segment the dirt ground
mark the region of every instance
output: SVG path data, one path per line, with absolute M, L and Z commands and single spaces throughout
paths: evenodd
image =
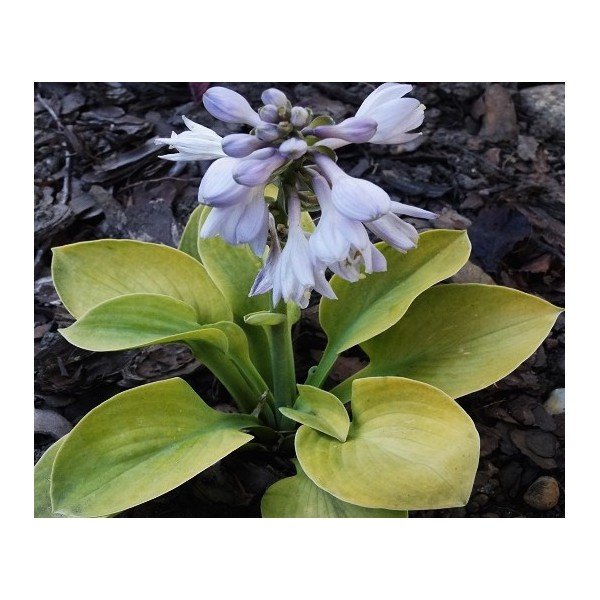
M 35 365 L 35 461 L 55 439 L 67 433 L 89 410 L 121 390 L 173 376 L 184 376 L 210 405 L 226 408 L 228 395 L 184 346 L 170 345 L 116 353 L 92 353 L 70 346 L 56 331 L 73 321 L 58 299 L 50 277 L 51 247 L 100 238 L 131 238 L 176 246 L 187 218 L 196 205 L 199 180 L 210 163 L 172 163 L 156 159 L 164 150 L 154 145 L 152 139 L 183 130 L 182 113 L 224 135 L 243 129 L 216 121 L 204 109 L 199 98 L 208 84 L 164 83 L 44 83 L 35 85 L 35 304 L 34 327 Z M 422 139 L 411 147 L 351 145 L 339 151 L 340 163 L 351 174 L 376 182 L 395 198 L 440 213 L 435 228 L 467 229 L 473 245 L 471 261 L 452 281 L 497 283 L 534 294 L 564 307 L 564 84 L 416 83 L 414 93 L 427 107 Z M 474 420 L 481 435 L 481 457 L 471 501 L 464 508 L 410 513 L 415 517 L 564 517 L 564 410 L 557 406 L 564 383 L 564 320 L 561 316 L 544 344 L 518 370 L 488 389 L 459 400 Z M 290 463 L 264 447 L 236 452 L 176 490 L 124 513 L 123 517 L 258 517 L 260 498 L 268 485 L 294 471 Z M 375 84 L 316 83 L 228 84 L 258 106 L 262 89 L 275 84 L 294 102 L 338 119 L 351 116 Z M 326 342 L 318 327 L 316 297 L 294 330 L 299 381 L 317 360 Z M 330 377 L 333 383 L 360 368 L 365 358 L 357 350 L 341 357 Z

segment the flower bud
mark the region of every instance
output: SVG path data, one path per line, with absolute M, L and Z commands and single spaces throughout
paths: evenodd
M 280 167 L 287 159 L 274 148 L 265 148 L 254 152 L 248 157 L 239 161 L 237 165 L 233 170 L 233 179 L 239 184 L 246 186 L 256 186 L 267 182 L 273 171 Z
M 203 103 L 207 111 L 216 118 L 229 123 L 243 123 L 255 127 L 261 123 L 259 115 L 251 107 L 246 99 L 238 93 L 226 88 L 220 87 L 212 87 L 205 92 L 203 96 Z
M 265 105 L 272 104 L 277 107 L 281 107 L 286 105 L 288 101 L 286 95 L 281 91 L 275 88 L 269 88 L 262 93 L 261 98 Z
M 309 112 L 303 107 L 296 106 L 291 109 L 291 122 L 295 127 L 300 128 L 305 126 L 308 122 L 310 118 Z
M 262 141 L 257 137 L 253 135 L 239 133 L 241 134 L 232 134 L 225 137 L 222 143 L 223 151 L 229 156 L 237 158 L 242 158 L 247 156 L 256 150 L 262 148 L 266 145 L 266 142 Z
M 328 138 L 336 138 L 355 143 L 361 143 L 366 142 L 373 137 L 377 130 L 378 125 L 376 121 L 369 117 L 351 117 L 336 125 L 329 125 L 319 126 L 314 129 L 314 134 L 323 139 Z
M 282 143 L 279 148 L 279 153 L 286 157 L 290 159 L 296 159 L 300 157 L 306 153 L 308 147 L 306 141 L 296 138 L 290 138 Z
M 259 109 L 259 115 L 262 121 L 270 123 L 278 123 L 280 119 L 278 112 L 278 108 L 273 104 L 268 104 Z
M 281 136 L 283 136 L 287 135 L 293 131 L 293 127 L 291 123 L 287 121 L 281 121 L 277 126 L 277 128 Z
M 256 136 L 261 140 L 267 142 L 272 142 L 280 137 L 280 133 L 277 125 L 269 123 L 261 122 L 256 128 Z

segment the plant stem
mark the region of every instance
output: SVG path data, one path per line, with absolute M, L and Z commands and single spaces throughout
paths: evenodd
M 329 346 L 327 346 L 318 365 L 310 370 L 305 384 L 320 388 L 326 379 L 338 356 L 336 352 L 331 351 Z
M 291 326 L 285 304 L 281 302 L 283 309 L 277 311 L 286 315 L 286 320 L 282 323 L 265 327 L 269 340 L 273 377 L 275 408 L 293 406 L 296 396 L 296 379 L 291 330 Z M 294 424 L 280 413 L 276 415 L 282 428 L 289 428 Z

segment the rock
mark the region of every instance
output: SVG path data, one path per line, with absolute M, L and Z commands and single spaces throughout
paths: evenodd
M 537 465 L 543 469 L 548 470 L 555 469 L 557 464 L 553 457 L 556 452 L 557 440 L 553 434 L 545 432 L 533 430 L 526 431 L 517 429 L 510 431 L 510 439 L 521 452 Z
M 516 111 L 510 92 L 505 88 L 498 84 L 492 84 L 486 90 L 483 96 L 475 104 L 473 108 L 472 114 L 474 118 L 483 117 L 482 125 L 479 135 L 495 142 L 502 141 L 512 141 L 517 138 L 518 130 Z
M 480 267 L 468 260 L 467 263 L 453 276 L 449 279 L 453 283 L 476 283 L 494 285 L 495 283 L 493 279 Z
M 554 137 L 563 138 L 565 133 L 565 84 L 549 84 L 530 87 L 520 91 L 520 106 L 524 113 L 531 117 L 533 122 L 529 131 L 538 138 L 547 139 Z
M 558 388 L 553 390 L 548 398 L 544 404 L 545 411 L 552 415 L 557 415 L 564 414 L 565 410 L 565 388 Z
M 34 432 L 49 435 L 56 439 L 59 439 L 71 431 L 72 427 L 71 423 L 60 414 L 51 410 L 35 409 L 34 414 Z
M 518 135 L 518 142 L 517 153 L 520 158 L 525 161 L 530 161 L 535 159 L 537 150 L 539 145 L 537 141 L 534 137 L 530 136 Z
M 532 483 L 525 493 L 523 499 L 528 505 L 537 510 L 544 511 L 552 509 L 557 505 L 560 495 L 560 490 L 558 482 L 552 477 L 546 476 L 542 476 Z
M 460 214 L 452 208 L 444 207 L 439 215 L 432 223 L 435 228 L 440 229 L 457 229 L 455 230 L 467 229 L 472 224 L 471 220 Z

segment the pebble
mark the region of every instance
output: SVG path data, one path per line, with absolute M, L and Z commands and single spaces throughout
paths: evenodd
M 553 137 L 563 137 L 565 133 L 565 84 L 549 84 L 526 88 L 520 91 L 520 104 L 523 111 L 533 119 L 533 124 L 531 128 L 531 133 L 538 138 L 545 139 Z
M 537 510 L 543 511 L 552 509 L 557 505 L 560 495 L 560 490 L 558 482 L 553 477 L 547 476 L 542 476 L 532 483 L 524 495 L 524 500 L 528 505 Z
M 565 388 L 558 388 L 553 390 L 548 398 L 544 404 L 544 407 L 547 413 L 551 415 L 559 415 L 565 413 Z

